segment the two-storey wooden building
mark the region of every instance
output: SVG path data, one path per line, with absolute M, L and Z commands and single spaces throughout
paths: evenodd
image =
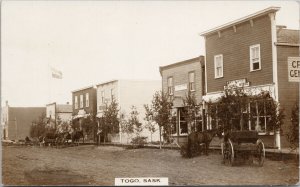
M 97 105 L 96 89 L 95 86 L 90 86 L 88 87 L 87 87 L 72 91 L 72 103 L 73 101 L 72 108 L 72 115 L 73 123 L 79 123 L 79 129 L 84 131 L 83 132 L 85 141 L 95 141 L 95 136 L 93 131 L 93 133 L 89 135 L 85 133 L 85 129 L 82 126 L 83 119 L 88 117 L 89 116 L 93 117 L 96 115 L 97 109 L 96 107 Z
M 181 143 L 185 142 L 188 134 L 191 128 L 187 122 L 184 115 L 184 99 L 185 101 L 190 93 L 195 99 L 199 107 L 199 117 L 196 121 L 196 125 L 200 131 L 204 129 L 204 124 L 201 117 L 202 113 L 202 96 L 204 92 L 204 88 L 203 87 L 205 82 L 204 79 L 204 56 L 201 56 L 191 59 L 160 67 L 159 70 L 162 77 L 162 87 L 163 92 L 167 94 L 173 103 L 173 110 L 172 114 L 176 119 L 176 124 L 172 130 L 172 136 L 177 143 Z
M 97 107 L 96 109 L 97 103 L 96 90 L 95 86 L 90 86 L 88 87 L 87 87 L 72 91 L 72 98 L 73 106 L 72 104 L 73 111 L 72 116 L 73 114 L 73 119 L 85 117 L 89 115 L 96 115 L 97 111 Z
M 281 26 L 276 26 L 275 19 L 276 12 L 281 8 L 275 7 L 270 7 L 263 10 L 242 18 L 201 33 L 205 40 L 206 57 L 205 66 L 205 91 L 204 102 L 215 101 L 224 93 L 224 89 L 233 84 L 240 86 L 246 87 L 256 93 L 263 91 L 269 91 L 274 99 L 279 102 L 281 107 L 285 109 L 286 115 L 285 124 L 282 128 L 281 138 L 286 134 L 289 123 L 289 116 L 293 104 L 299 101 L 299 87 L 297 83 L 292 82 L 288 82 L 287 57 L 292 56 L 299 56 L 299 31 L 289 30 Z M 253 115 L 258 118 L 261 128 L 260 134 L 265 138 L 271 134 L 269 145 L 274 144 L 273 132 L 267 133 L 268 119 L 264 111 Z M 280 148 L 281 144 L 286 145 L 286 138 L 282 138 L 277 141 L 275 146 Z M 249 129 L 254 130 L 255 125 L 249 122 Z M 208 128 L 212 119 L 208 118 Z M 255 110 L 265 111 L 263 108 Z

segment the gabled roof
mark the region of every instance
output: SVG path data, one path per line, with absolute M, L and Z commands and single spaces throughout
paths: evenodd
M 279 7 L 271 7 L 264 9 L 255 13 L 249 15 L 233 21 L 222 25 L 209 30 L 205 31 L 199 34 L 202 36 L 205 36 L 213 33 L 216 32 L 220 31 L 238 24 L 251 20 L 255 18 L 260 17 L 267 14 L 276 12 L 281 8 Z

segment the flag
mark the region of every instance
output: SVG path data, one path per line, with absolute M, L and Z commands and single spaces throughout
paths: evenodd
M 56 69 L 51 67 L 52 77 L 53 78 L 62 79 L 62 72 Z

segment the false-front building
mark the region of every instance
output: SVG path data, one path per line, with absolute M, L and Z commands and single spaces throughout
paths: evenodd
M 280 135 L 281 139 L 277 139 L 275 144 L 274 132 L 268 130 L 269 120 L 265 106 L 255 103 L 249 103 L 249 109 L 254 113 L 251 115 L 257 118 L 254 122 L 249 120 L 248 126 L 249 130 L 255 130 L 256 125 L 260 126 L 259 134 L 266 142 L 267 146 L 273 146 L 278 147 L 287 145 L 286 139 L 286 135 L 290 121 L 291 108 L 294 104 L 299 102 L 299 87 L 298 83 L 292 82 L 288 82 L 288 66 L 287 61 L 288 57 L 292 57 L 299 56 L 299 31 L 286 29 L 284 26 L 276 26 L 275 19 L 276 12 L 281 8 L 275 7 L 271 7 L 261 11 L 201 33 L 205 40 L 206 57 L 205 66 L 205 89 L 205 96 L 203 97 L 204 103 L 212 102 L 216 101 L 224 94 L 224 90 L 233 85 L 239 87 L 244 87 L 250 90 L 254 93 L 259 93 L 263 91 L 268 91 L 274 100 L 280 102 L 280 107 L 285 109 L 286 118 Z M 207 117 L 207 126 L 211 128 L 218 123 L 218 120 Z
M 203 118 L 202 99 L 204 88 L 204 56 L 200 56 L 195 58 L 160 67 L 159 70 L 162 77 L 162 82 L 163 92 L 168 95 L 169 99 L 173 102 L 172 116 L 173 116 L 175 122 L 172 129 L 171 136 L 177 143 L 182 143 L 186 142 L 188 133 L 190 133 L 192 129 L 191 124 L 188 124 L 183 114 L 185 109 L 184 101 L 186 101 L 189 94 L 195 99 L 196 103 L 199 108 L 195 120 L 196 123 L 193 130 L 200 131 L 205 130 Z

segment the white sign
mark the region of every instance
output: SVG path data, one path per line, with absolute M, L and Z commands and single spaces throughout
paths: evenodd
M 115 186 L 159 186 L 168 185 L 168 178 L 164 177 L 148 177 L 146 178 L 115 178 Z
M 229 89 L 233 87 L 246 87 L 250 86 L 250 83 L 245 80 L 247 79 L 239 79 L 237 80 L 227 81 L 226 86 L 224 86 L 224 90 Z
M 300 82 L 300 57 L 288 57 L 288 72 L 289 82 Z
M 178 91 L 185 90 L 187 89 L 187 84 L 182 84 L 180 85 L 176 85 L 174 89 L 176 90 L 174 91 Z

